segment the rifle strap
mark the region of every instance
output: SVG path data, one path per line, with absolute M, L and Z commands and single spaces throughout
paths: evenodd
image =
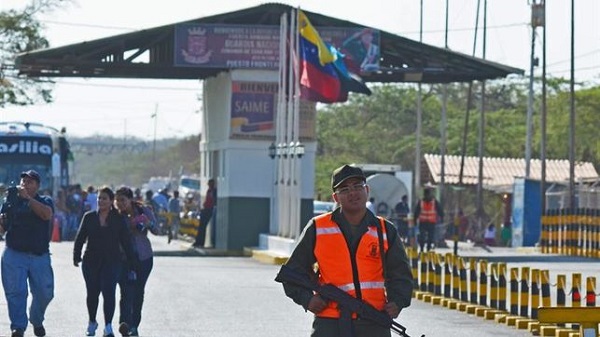
M 386 278 L 386 263 L 384 245 L 382 229 L 383 226 L 385 226 L 385 220 L 381 217 L 376 217 L 379 219 L 380 225 L 381 226 L 376 226 L 377 230 L 379 244 L 381 260 L 382 260 L 382 266 L 384 281 Z

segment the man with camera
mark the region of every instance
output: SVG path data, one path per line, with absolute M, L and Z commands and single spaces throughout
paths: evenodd
M 38 191 L 40 187 L 40 176 L 35 170 L 29 170 L 21 173 L 19 185 L 8 189 L 5 203 L 0 207 L 0 234 L 6 233 L 6 246 L 2 255 L 1 264 L 2 283 L 8 307 L 8 311 L 12 333 L 10 337 L 22 337 L 28 325 L 28 318 L 26 310 L 29 285 L 32 298 L 29 314 L 29 321 L 33 326 L 35 336 L 45 336 L 46 332 L 43 324 L 45 311 L 54 294 L 54 280 L 49 251 L 51 225 L 54 209 L 53 201 L 50 197 L 39 195 Z

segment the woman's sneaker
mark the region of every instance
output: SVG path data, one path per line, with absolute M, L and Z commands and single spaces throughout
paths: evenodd
M 129 332 L 129 336 L 139 336 L 138 331 L 136 327 L 132 327 Z
M 130 330 L 128 324 L 125 322 L 121 322 L 118 330 L 121 335 L 122 336 L 127 337 L 125 336 L 130 336 Z
M 43 325 L 39 325 L 41 326 L 34 327 L 34 335 L 39 337 L 43 337 L 46 336 L 46 331 Z
M 103 336 L 106 337 L 115 337 L 113 332 L 112 325 L 109 323 L 108 325 L 107 323 L 104 329 L 104 333 Z
M 96 322 L 89 322 L 86 333 L 86 336 L 95 336 L 95 333 L 98 326 L 98 323 Z

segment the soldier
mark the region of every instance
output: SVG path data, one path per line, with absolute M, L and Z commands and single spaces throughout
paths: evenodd
M 367 211 L 366 202 L 370 191 L 363 171 L 357 167 L 344 165 L 333 172 L 332 181 L 333 199 L 338 203 L 339 207 L 327 213 L 312 218 L 306 227 L 286 266 L 298 272 L 310 275 L 311 279 L 318 279 L 321 284 L 332 284 L 345 291 L 350 295 L 360 299 L 393 318 L 397 317 L 402 309 L 410 305 L 413 285 L 411 271 L 404 247 L 392 223 Z M 344 320 L 335 301 L 327 301 L 318 294 L 294 284 L 283 282 L 286 295 L 304 308 L 315 314 L 312 337 L 323 337 L 340 336 L 342 331 L 354 330 L 357 337 L 391 337 L 390 328 L 381 326 L 369 320 L 359 319 Z M 314 263 L 318 264 L 318 272 L 313 270 Z

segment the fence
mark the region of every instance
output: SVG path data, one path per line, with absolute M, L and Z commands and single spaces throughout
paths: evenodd
M 500 322 L 546 336 L 558 336 L 558 331 L 571 330 L 562 325 L 540 323 L 538 319 L 538 308 L 563 308 L 596 307 L 596 278 L 592 275 L 585 278 L 585 293 L 582 287 L 582 274 L 574 273 L 570 275 L 557 274 L 555 283 L 551 283 L 549 270 L 526 267 L 511 267 L 503 262 L 490 262 L 473 258 L 466 259 L 450 253 L 443 255 L 432 252 L 418 254 L 416 250 L 408 247 L 407 251 L 410 260 L 415 284 L 415 297 L 434 304 L 442 305 L 489 319 L 494 319 Z
M 575 209 L 552 209 L 548 210 L 541 220 L 540 248 L 543 253 L 547 253 L 576 256 L 582 256 L 600 258 L 600 209 L 590 208 L 579 208 Z

